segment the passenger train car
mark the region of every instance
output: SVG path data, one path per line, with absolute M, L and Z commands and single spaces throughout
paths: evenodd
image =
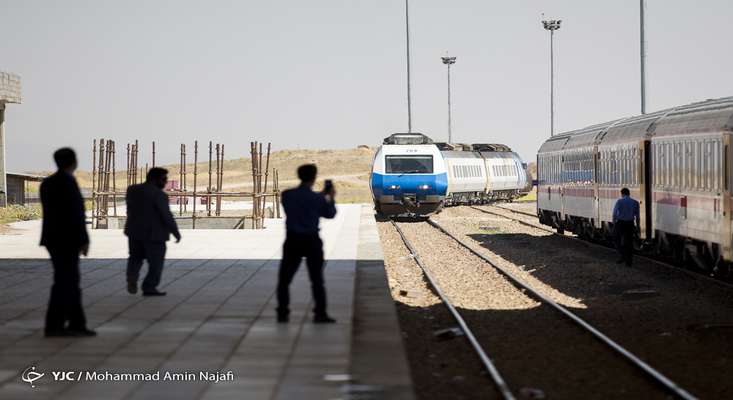
M 451 145 L 443 143 L 439 143 L 448 173 L 448 191 L 446 195 L 446 205 L 471 204 L 478 204 L 500 200 L 512 200 L 526 194 L 531 188 L 531 180 L 524 164 L 519 156 L 506 146 L 495 144 Z
M 504 145 L 454 145 L 443 143 L 434 144 L 427 136 L 420 134 L 395 134 L 385 139 L 375 155 L 372 168 L 371 187 L 376 210 L 383 215 L 395 215 L 406 214 L 427 215 L 441 210 L 443 206 L 484 203 L 495 200 L 511 200 L 524 194 L 532 187 L 524 165 L 518 155 Z
M 733 128 L 733 97 L 701 102 L 643 115 L 617 120 L 554 136 L 543 143 L 537 155 L 538 169 L 537 212 L 541 223 L 555 227 L 559 231 L 568 230 L 588 238 L 610 238 L 613 230 L 612 210 L 622 187 L 629 187 L 632 197 L 640 201 L 641 221 L 639 240 L 637 244 L 707 270 L 728 273 L 733 259 L 732 243 L 731 170 L 733 166 L 730 145 Z

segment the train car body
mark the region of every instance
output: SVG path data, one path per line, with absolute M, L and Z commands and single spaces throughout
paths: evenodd
M 486 167 L 484 159 L 476 152 L 470 151 L 442 151 L 441 153 L 444 159 L 448 177 L 447 205 L 462 204 L 472 204 L 487 198 L 487 184 L 488 180 Z
M 521 158 L 507 146 L 496 144 L 479 144 L 452 146 L 444 144 L 440 144 L 445 161 L 449 179 L 449 185 L 446 197 L 446 205 L 474 204 L 482 204 L 493 201 L 504 200 L 512 200 L 527 194 L 531 189 L 531 179 Z
M 405 214 L 428 215 L 437 212 L 443 207 L 448 186 L 448 179 L 442 154 L 435 145 L 425 135 L 415 134 L 396 134 L 385 139 L 384 143 L 377 151 L 373 161 L 370 182 L 372 195 L 377 212 L 384 215 L 401 215 Z
M 613 209 L 621 188 L 628 187 L 632 197 L 639 201 L 641 214 L 639 244 L 653 247 L 657 252 L 688 261 L 706 270 L 730 269 L 733 258 L 731 230 L 731 155 L 730 142 L 733 131 L 733 97 L 702 102 L 606 123 L 556 136 L 547 140 L 538 151 L 538 215 L 541 222 L 562 231 L 567 229 L 583 236 L 611 238 L 613 230 Z

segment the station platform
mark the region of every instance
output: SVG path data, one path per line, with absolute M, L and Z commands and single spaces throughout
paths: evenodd
M 15 224 L 12 234 L 0 236 L 0 399 L 412 399 L 412 384 L 394 306 L 386 280 L 378 234 L 370 205 L 340 205 L 336 219 L 323 221 L 321 235 L 325 245 L 327 263 L 325 272 L 330 314 L 339 321 L 332 325 L 312 324 L 310 287 L 305 266 L 301 267 L 291 287 L 292 311 L 290 324 L 277 324 L 275 289 L 284 231 L 283 220 L 267 220 L 266 230 L 184 230 L 181 244 L 169 243 L 168 259 L 160 289 L 169 293 L 166 297 L 147 298 L 126 293 L 125 274 L 127 243 L 120 230 L 91 230 L 91 255 L 82 261 L 83 298 L 89 326 L 100 334 L 93 338 L 43 338 L 42 329 L 53 272 L 44 250 L 37 245 L 41 226 L 36 222 Z

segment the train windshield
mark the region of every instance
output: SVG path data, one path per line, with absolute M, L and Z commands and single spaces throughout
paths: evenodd
M 388 155 L 385 157 L 386 173 L 399 174 L 416 174 L 433 173 L 433 155 Z

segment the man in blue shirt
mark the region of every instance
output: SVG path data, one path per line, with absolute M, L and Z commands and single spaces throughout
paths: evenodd
M 630 197 L 630 192 L 628 188 L 624 188 L 620 190 L 622 196 L 616 203 L 613 212 L 613 220 L 616 239 L 616 245 L 622 257 L 616 263 L 621 263 L 625 262 L 627 266 L 632 266 L 633 248 L 633 241 L 635 232 L 640 226 L 640 219 L 639 202 Z
M 323 244 L 319 236 L 319 221 L 320 217 L 329 218 L 334 218 L 336 214 L 335 201 L 335 191 L 329 180 L 321 193 L 314 192 L 312 188 L 316 180 L 317 170 L 315 164 L 307 164 L 299 167 L 297 171 L 301 184 L 296 188 L 287 190 L 282 193 L 282 203 L 286 216 L 286 238 L 283 248 L 283 254 L 280 266 L 277 289 L 278 306 L 277 310 L 278 322 L 284 323 L 288 322 L 289 308 L 289 286 L 303 259 L 305 256 L 315 305 L 314 310 L 314 323 L 332 323 L 337 322 L 328 316 L 326 309 L 326 295 L 323 276 L 324 259 Z

